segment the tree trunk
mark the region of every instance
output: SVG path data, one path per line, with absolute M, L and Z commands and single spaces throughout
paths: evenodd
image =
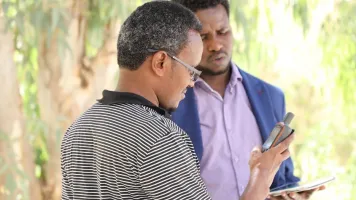
M 35 176 L 35 167 L 33 150 L 26 135 L 21 96 L 19 92 L 19 84 L 17 78 L 17 72 L 13 57 L 14 53 L 14 40 L 13 35 L 9 32 L 4 31 L 5 20 L 0 14 L 0 61 L 1 65 L 0 70 L 0 78 L 1 82 L 0 87 L 1 96 L 0 101 L 0 154 L 1 158 L 0 163 L 0 168 L 6 167 L 0 176 L 0 199 L 15 199 L 16 195 L 20 194 L 24 195 L 28 194 L 29 199 L 41 199 L 39 184 Z M 14 183 L 13 192 L 10 186 L 5 186 Z M 27 176 L 27 178 L 22 176 L 21 173 Z
M 64 133 L 69 126 L 79 115 L 93 104 L 97 98 L 101 97 L 101 91 L 105 88 L 112 89 L 116 85 L 113 81 L 117 73 L 116 56 L 116 40 L 118 32 L 119 23 L 112 23 L 107 25 L 105 30 L 103 30 L 106 38 L 102 47 L 94 58 L 89 60 L 85 54 L 85 35 L 87 31 L 87 21 L 85 17 L 85 13 L 88 8 L 87 1 L 73 1 L 69 4 L 72 18 L 68 21 L 68 34 L 65 39 L 70 46 L 70 50 L 65 50 L 64 57 L 59 54 L 60 43 L 58 43 L 58 34 L 54 35 L 49 46 L 46 44 L 48 35 L 45 32 L 39 45 L 39 71 L 37 83 L 38 87 L 38 101 L 41 108 L 40 113 L 41 118 L 48 127 L 47 142 L 49 156 L 49 160 L 44 167 L 45 181 L 42 183 L 44 190 L 42 191 L 46 199 L 51 199 L 55 200 L 60 199 L 61 191 L 60 150 L 61 139 Z

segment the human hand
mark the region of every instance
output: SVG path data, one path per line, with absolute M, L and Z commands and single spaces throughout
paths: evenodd
M 296 192 L 287 193 L 283 193 L 282 196 L 271 196 L 267 199 L 274 200 L 308 200 L 315 191 L 324 190 L 325 188 L 325 186 L 324 185 L 314 189 L 301 192 L 295 193 Z
M 261 151 L 261 147 L 255 147 L 251 153 L 249 164 L 250 168 L 250 179 L 248 185 L 246 189 L 246 196 L 250 197 L 245 199 L 263 199 L 267 197 L 269 192 L 269 187 L 270 187 L 275 176 L 282 162 L 290 157 L 290 153 L 288 149 L 295 136 L 292 134 L 282 142 L 276 146 L 263 153 Z

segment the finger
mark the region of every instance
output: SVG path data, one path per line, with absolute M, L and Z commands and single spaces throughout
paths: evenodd
M 267 199 L 272 200 L 284 200 L 284 198 L 280 196 L 268 196 Z
M 286 150 L 282 153 L 280 157 L 281 157 L 281 162 L 282 162 L 290 157 L 290 152 L 288 149 Z
M 280 143 L 275 147 L 277 152 L 280 153 L 284 152 L 285 150 L 289 148 L 289 146 L 294 139 L 295 138 L 295 134 L 291 134 L 291 135 L 287 137 L 284 141 Z
M 309 199 L 312 194 L 314 191 L 310 192 L 309 190 L 308 192 L 304 192 L 299 194 L 302 198 L 300 199 Z
M 269 195 L 267 198 L 271 200 L 283 200 L 285 199 L 281 196 L 273 196 Z
M 321 186 L 318 188 L 313 189 L 308 191 L 302 192 L 300 195 L 305 199 L 309 199 L 312 194 L 317 191 L 324 190 L 325 188 L 324 184 L 323 186 Z
M 251 166 L 252 166 L 257 163 L 254 162 L 262 155 L 261 148 L 256 146 L 256 148 L 255 146 L 251 152 L 250 159 L 248 164 Z
M 318 190 L 325 190 L 327 188 L 325 187 L 327 186 L 323 185 L 319 187 Z
M 303 199 L 302 196 L 294 192 L 290 192 L 292 193 L 288 194 L 289 197 L 294 200 L 302 200 Z
M 311 194 L 315 192 L 316 191 L 324 190 L 325 189 L 325 185 L 323 185 L 319 187 L 308 191 L 303 192 L 306 193 L 307 193 Z
M 289 197 L 289 195 L 285 193 L 283 193 L 282 196 L 284 199 L 285 200 L 293 200 L 293 199 Z
M 262 153 L 262 150 L 260 146 L 255 146 L 251 152 L 251 154 L 257 154 Z
M 277 198 L 276 196 L 274 200 L 284 200 L 284 197 L 282 196 L 277 196 Z
M 313 189 L 305 192 L 310 194 L 314 193 L 314 192 L 319 190 L 319 188 L 314 188 L 316 189 Z

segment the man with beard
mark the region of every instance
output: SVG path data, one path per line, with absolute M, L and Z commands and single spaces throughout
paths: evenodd
M 185 6 L 193 11 L 201 22 L 203 27 L 200 33 L 203 41 L 204 47 L 202 58 L 197 68 L 203 72 L 193 88 L 188 89 L 186 97 L 180 104 L 178 108 L 173 114 L 173 120 L 189 134 L 201 164 L 201 175 L 213 199 L 237 200 L 246 188 L 249 178 L 249 153 L 254 146 L 262 145 L 277 122 L 282 121 L 285 114 L 285 100 L 283 92 L 278 88 L 263 81 L 244 71 L 231 61 L 233 42 L 233 37 L 229 20 L 229 4 L 227 0 L 171 0 Z M 300 179 L 293 175 L 293 161 L 289 159 L 283 162 L 273 181 L 272 188 L 295 185 Z M 313 191 L 303 193 L 301 197 L 308 198 Z M 299 195 L 292 193 L 291 197 L 299 198 Z M 286 195 L 286 200 L 290 197 Z

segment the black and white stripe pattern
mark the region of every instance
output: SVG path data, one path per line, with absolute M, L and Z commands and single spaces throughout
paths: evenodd
M 115 104 L 109 105 L 96 103 L 93 107 L 83 114 L 67 131 L 63 139 L 61 148 L 62 186 L 62 200 L 81 199 L 188 199 L 210 199 L 200 175 L 199 163 L 188 135 L 169 119 L 159 114 L 154 110 L 146 106 L 135 104 Z

